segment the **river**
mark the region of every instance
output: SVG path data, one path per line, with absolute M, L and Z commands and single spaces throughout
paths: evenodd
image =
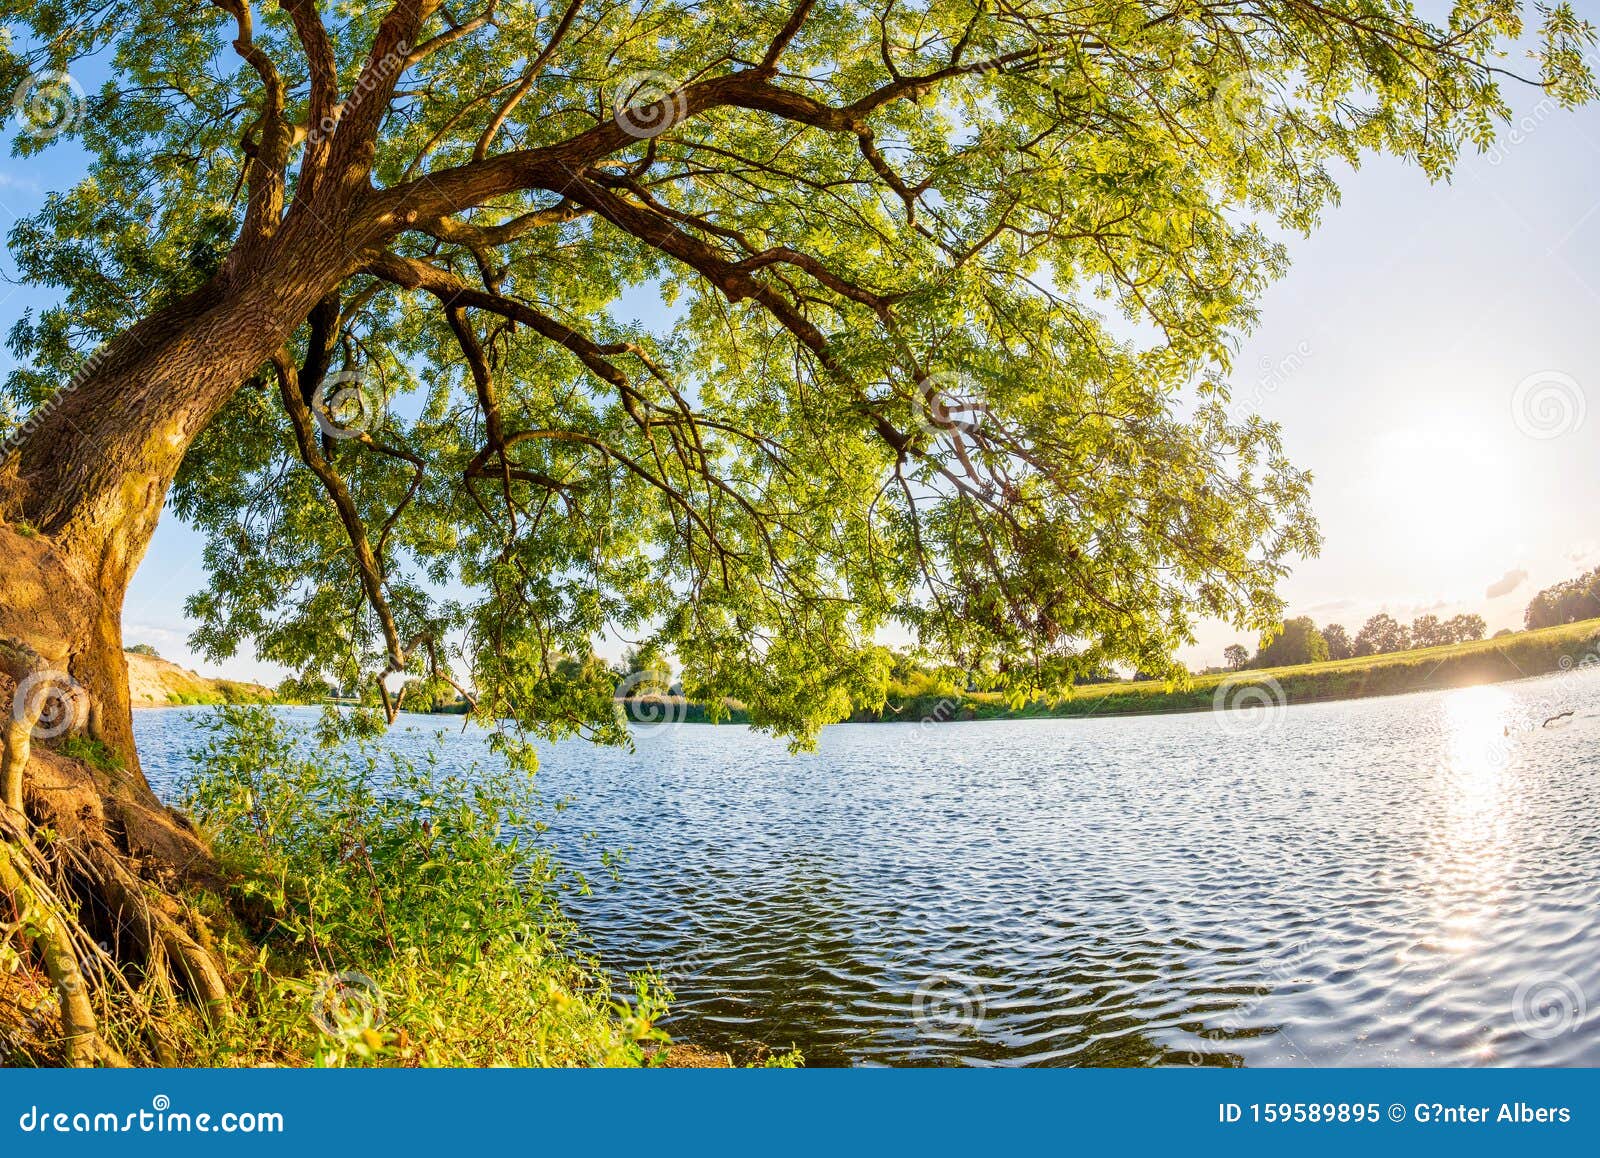
M 574 801 L 550 822 L 563 858 L 589 872 L 594 892 L 567 903 L 609 969 L 659 968 L 678 996 L 672 1032 L 712 1048 L 801 1047 L 810 1065 L 1600 1065 L 1600 670 L 1592 667 L 1516 684 L 1233 713 L 1049 721 L 846 725 L 825 729 L 817 754 L 800 756 L 741 726 L 684 725 L 642 729 L 637 755 L 567 741 L 543 747 L 541 791 Z M 197 743 L 196 708 L 136 712 L 135 730 L 151 782 L 167 794 Z M 419 752 L 441 728 L 448 760 L 486 760 L 482 734 L 446 717 L 405 716 L 387 742 Z M 597 868 L 601 849 L 628 849 L 620 881 Z

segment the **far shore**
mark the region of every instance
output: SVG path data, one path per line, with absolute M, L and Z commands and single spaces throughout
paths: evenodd
M 1478 641 L 1295 666 L 1196 675 L 1183 685 L 1151 680 L 1080 685 L 1067 696 L 1010 704 L 998 692 L 891 693 L 882 711 L 856 711 L 847 722 L 929 723 L 1190 713 L 1268 704 L 1300 704 L 1368 698 L 1498 683 L 1570 670 L 1600 661 L 1600 618 Z M 207 679 L 162 660 L 130 654 L 130 674 L 145 676 L 145 695 L 133 697 L 135 710 L 226 703 L 277 703 L 269 688 L 233 681 Z M 640 723 L 713 723 L 706 704 L 674 696 L 645 696 L 619 701 L 630 718 Z M 728 704 L 719 723 L 747 724 L 749 716 L 741 704 Z M 459 706 L 424 714 L 460 714 Z

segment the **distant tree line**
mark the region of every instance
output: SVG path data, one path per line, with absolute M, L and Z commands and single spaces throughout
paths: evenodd
M 1365 622 L 1352 639 L 1344 625 L 1333 623 L 1319 629 L 1309 616 L 1288 620 L 1279 634 L 1266 639 L 1252 659 L 1243 646 L 1232 644 L 1223 654 L 1229 669 L 1280 667 L 1381 654 L 1479 640 L 1485 636 L 1486 621 L 1478 614 L 1461 614 L 1445 620 L 1430 614 L 1419 616 L 1408 626 L 1386 613 L 1378 613 Z
M 1600 567 L 1573 578 L 1542 589 L 1528 605 L 1525 612 L 1525 626 L 1529 630 L 1560 625 L 1586 619 L 1600 617 Z

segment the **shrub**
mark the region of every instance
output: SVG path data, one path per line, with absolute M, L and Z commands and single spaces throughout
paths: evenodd
M 261 914 L 248 934 L 235 930 L 234 956 L 245 961 L 244 1012 L 214 1030 L 195 1030 L 194 1051 L 206 1065 L 277 1063 L 443 1065 L 638 1065 L 665 1035 L 655 1025 L 667 995 L 649 975 L 635 978 L 632 1002 L 615 1001 L 595 968 L 572 953 L 572 927 L 557 907 L 558 869 L 528 835 L 543 829 L 532 817 L 538 801 L 526 776 L 490 769 L 446 770 L 436 750 L 418 765 L 353 736 L 350 727 L 332 724 L 321 752 L 259 708 L 224 707 L 208 725 L 213 734 L 187 784 L 187 804 L 235 876 L 243 909 Z

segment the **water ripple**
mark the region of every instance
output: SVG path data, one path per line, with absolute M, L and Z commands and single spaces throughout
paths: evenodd
M 1520 684 L 1289 709 L 1269 728 L 1229 736 L 1206 715 L 1101 720 L 845 726 L 826 730 L 818 754 L 798 758 L 744 728 L 685 725 L 641 745 L 638 757 L 572 743 L 546 747 L 540 776 L 546 794 L 574 798 L 551 828 L 563 856 L 590 870 L 594 893 L 568 902 L 605 964 L 620 972 L 653 966 L 678 994 L 673 1031 L 712 1048 L 800 1045 L 811 1064 L 1025 1065 L 1600 1065 L 1600 829 L 1600 672 L 1589 670 Z M 140 713 L 135 724 L 154 782 L 167 785 L 192 734 L 189 712 Z M 1555 697 L 1578 711 L 1567 727 L 1526 725 Z M 437 723 L 413 716 L 391 742 L 420 748 Z M 600 848 L 630 850 L 620 881 L 594 870 Z M 482 758 L 480 735 L 447 738 L 460 760 Z

